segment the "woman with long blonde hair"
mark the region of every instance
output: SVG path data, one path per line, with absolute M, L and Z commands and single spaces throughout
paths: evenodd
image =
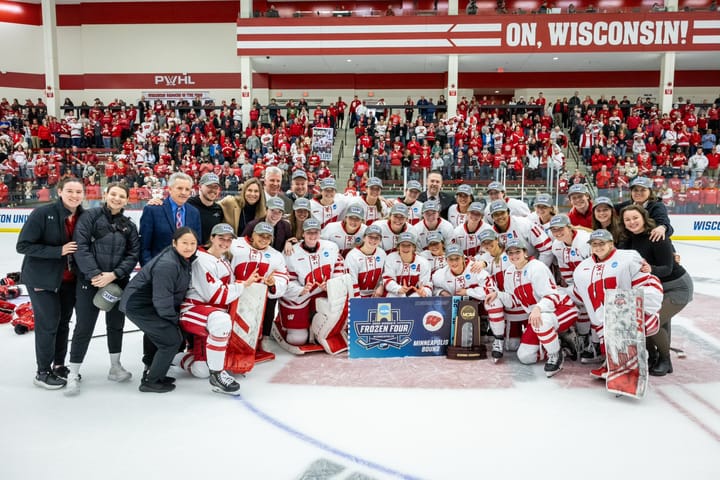
M 244 182 L 238 194 L 233 196 L 228 196 L 222 199 L 219 203 L 223 211 L 223 222 L 231 225 L 235 231 L 235 235 L 241 235 L 246 225 L 254 220 L 266 217 L 266 201 L 263 187 L 258 179 L 253 177 Z

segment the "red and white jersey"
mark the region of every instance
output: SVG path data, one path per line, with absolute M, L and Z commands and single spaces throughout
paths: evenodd
M 512 265 L 507 254 L 504 251 L 496 258 L 485 252 L 480 255 L 479 259 L 485 262 L 486 266 L 485 269 L 492 278 L 496 285 L 499 291 L 504 291 L 504 279 L 505 271 Z
M 455 227 L 462 225 L 466 222 L 468 214 L 459 212 L 457 204 L 452 204 L 448 210 L 448 221 Z
M 366 298 L 372 296 L 375 289 L 381 282 L 382 274 L 387 255 L 381 248 L 376 248 L 373 253 L 367 255 L 359 248 L 354 248 L 348 252 L 345 258 L 345 264 L 353 282 L 353 289 L 354 297 L 359 297 Z
M 333 203 L 327 206 L 323 205 L 316 199 L 311 200 L 311 215 L 321 223 L 321 227 L 323 228 L 330 223 L 338 221 L 342 219 L 347 205 L 346 197 L 340 195 L 336 195 Z
M 263 279 L 268 277 L 272 272 L 275 279 L 275 286 L 268 289 L 268 297 L 273 299 L 281 297 L 285 294 L 288 284 L 288 274 L 285 260 L 282 254 L 271 247 L 261 250 L 256 249 L 251 246 L 250 241 L 247 237 L 240 237 L 233 241 L 230 251 L 233 257 L 231 263 L 232 271 L 238 281 L 245 281 L 256 270 Z
M 513 216 L 511 214 L 507 230 L 501 233 L 495 225 L 493 228 L 497 233 L 499 242 L 504 245 L 511 239 L 521 239 L 528 245 L 528 255 L 536 257 L 548 266 L 552 264 L 554 258 L 551 250 L 552 242 L 550 238 L 543 229 L 526 218 Z
M 432 276 L 433 289 L 436 296 L 444 291 L 454 296 L 458 290 L 467 289 L 467 295 L 476 300 L 484 300 L 486 295 L 494 284 L 489 274 L 484 270 L 478 273 L 472 273 L 470 264 L 468 264 L 462 273 L 458 275 L 453 274 L 449 266 L 447 266 L 435 272 Z
M 340 255 L 344 257 L 348 252 L 357 246 L 362 243 L 363 236 L 364 232 L 367 227 L 365 224 L 361 224 L 359 229 L 356 233 L 351 234 L 346 231 L 344 223 L 340 221 L 330 223 L 323 228 L 321 234 L 321 239 L 331 241 L 337 245 L 340 251 Z
M 417 201 L 410 205 L 404 203 L 401 198 L 396 199 L 396 203 L 402 203 L 406 205 L 408 209 L 408 222 L 410 225 L 414 225 L 418 223 L 422 220 L 422 210 L 423 202 Z
M 458 245 L 467 257 L 473 257 L 482 252 L 481 243 L 478 237 L 481 231 L 492 228 L 491 226 L 483 222 L 474 233 L 469 232 L 466 224 L 459 225 L 454 229 L 451 243 Z
M 428 296 L 432 295 L 431 268 L 429 262 L 424 258 L 419 255 L 415 255 L 411 263 L 406 263 L 403 262 L 398 252 L 394 252 L 387 255 L 383 272 L 383 281 L 385 288 L 387 297 L 396 297 L 405 296 L 398 293 L 400 289 L 403 285 L 414 287 L 416 290 L 423 289 Z M 410 291 L 406 296 L 417 296 L 417 293 Z
M 285 296 L 289 298 L 298 298 L 306 284 L 320 284 L 332 278 L 345 274 L 344 259 L 340 256 L 337 245 L 327 240 L 319 240 L 316 251 L 312 253 L 305 249 L 304 242 L 297 243 L 293 248 L 291 255 L 285 257 L 289 279 L 287 292 Z M 307 293 L 311 296 L 323 292 L 317 285 Z
M 530 215 L 530 210 L 527 204 L 523 201 L 514 198 L 506 197 L 504 199 L 509 207 L 511 216 L 522 217 L 526 217 Z M 485 209 L 485 221 L 492 226 L 493 222 L 492 217 L 490 214 L 490 203 L 489 201 Z
M 587 242 L 591 233 L 585 230 L 578 229 L 573 231 L 573 239 L 570 246 L 559 240 L 554 240 L 552 246 L 552 252 L 555 257 L 563 279 L 570 288 L 573 284 L 573 272 L 581 262 L 591 255 L 590 245 Z
M 532 223 L 538 225 L 543 228 L 543 229 L 546 233 L 551 239 L 553 238 L 550 232 L 550 222 L 544 223 L 542 221 L 536 212 L 531 212 L 527 217 Z
M 240 296 L 245 288 L 243 284 L 234 282 L 235 278 L 230 263 L 224 256 L 217 258 L 213 255 L 204 251 L 198 250 L 196 259 L 192 264 L 191 282 L 180 310 L 190 308 L 194 305 L 210 305 L 226 309 L 228 305 Z
M 438 224 L 435 229 L 430 229 L 427 225 L 424 219 L 410 228 L 410 231 L 415 234 L 417 241 L 417 249 L 425 249 L 427 246 L 427 235 L 431 232 L 439 232 L 443 236 L 445 245 L 449 245 L 453 237 L 453 232 L 454 228 L 450 222 L 442 218 L 439 218 Z
M 382 199 L 379 202 L 381 206 L 379 210 L 375 204 L 371 205 L 367 203 L 365 195 L 360 197 L 353 197 L 349 198 L 349 205 L 359 205 L 364 209 L 365 223 L 368 226 L 376 221 L 387 217 L 389 213 L 389 209 Z
M 437 271 L 447 266 L 447 261 L 444 255 L 435 256 L 428 250 L 424 250 L 420 252 L 419 251 L 419 255 L 426 259 L 429 263 L 431 267 L 431 276 Z
M 606 290 L 613 289 L 628 290 L 635 288 L 642 290 L 644 297 L 644 306 L 646 322 L 646 335 L 652 335 L 657 332 L 659 326 L 657 314 L 662 305 L 663 295 L 663 287 L 658 278 L 651 274 L 647 274 L 640 271 L 643 260 L 639 253 L 633 250 L 622 250 L 614 249 L 604 261 L 598 261 L 596 257 L 592 255 L 580 263 L 573 273 L 573 279 L 574 285 L 572 294 L 575 301 L 584 305 L 587 310 L 592 324 L 597 325 L 604 325 L 605 317 L 604 307 Z
M 381 246 L 386 253 L 389 254 L 397 250 L 397 238 L 399 234 L 410 230 L 411 226 L 406 223 L 403 228 L 401 232 L 395 234 L 390 227 L 390 220 L 382 220 L 375 223 L 382 231 L 382 239 Z
M 520 271 L 513 264 L 505 271 L 503 292 L 498 292 L 498 297 L 506 308 L 520 308 L 529 314 L 535 306 L 539 307 L 543 313 L 553 313 L 557 315 L 557 319 L 560 324 L 575 320 L 577 316 L 577 311 L 570 297 L 556 286 L 551 270 L 539 260 L 531 259 Z

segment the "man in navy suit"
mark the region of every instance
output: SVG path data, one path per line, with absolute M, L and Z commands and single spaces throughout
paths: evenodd
M 141 250 L 140 265 L 144 265 L 172 243 L 172 237 L 176 229 L 183 226 L 188 226 L 196 232 L 199 241 L 202 237 L 200 213 L 195 207 L 186 203 L 192 194 L 193 180 L 189 175 L 179 172 L 171 174 L 168 182 L 169 190 L 169 197 L 162 201 L 162 205 L 153 205 L 149 204 L 144 207 L 140 220 L 139 232 L 141 239 Z

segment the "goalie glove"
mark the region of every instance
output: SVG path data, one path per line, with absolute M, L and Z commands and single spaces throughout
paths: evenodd
M 14 312 L 12 322 L 15 328 L 15 332 L 18 334 L 23 334 L 34 329 L 35 324 L 34 319 L 34 315 L 30 301 L 17 306 Z

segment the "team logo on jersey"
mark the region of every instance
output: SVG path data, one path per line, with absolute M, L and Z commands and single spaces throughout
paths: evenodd
M 576 256 L 576 254 L 575 250 L 570 250 L 570 256 Z
M 267 253 L 264 253 L 264 257 L 266 258 L 270 258 L 271 256 L 269 252 L 265 252 Z
M 325 257 L 329 257 L 329 252 L 325 251 L 324 253 L 323 251 L 323 256 Z
M 510 232 L 509 231 L 506 235 L 507 240 L 508 239 L 512 239 L 513 238 L 513 234 Z
M 471 278 L 471 277 L 470 273 L 466 273 L 465 275 L 465 279 L 470 280 Z
M 333 204 L 332 207 L 333 210 L 336 210 L 337 209 L 337 205 L 335 204 Z
M 392 309 L 392 304 L 388 303 L 379 303 L 375 309 L 368 310 L 366 321 L 353 322 L 354 330 L 358 337 L 356 343 L 367 350 L 377 348 L 381 350 L 385 350 L 391 347 L 396 349 L 400 349 L 411 342 L 410 335 L 413 329 L 414 320 L 400 320 L 400 309 Z
M 505 262 L 509 261 L 508 260 L 508 257 L 505 255 L 502 256 L 502 261 Z
M 380 256 L 376 256 L 375 259 L 375 261 L 379 263 L 381 259 L 381 257 Z
M 413 264 L 410 267 L 411 270 L 415 270 L 417 269 L 417 265 Z
M 612 268 L 616 268 L 618 265 L 618 261 L 617 263 L 616 261 L 612 263 L 611 266 Z
M 359 237 L 355 237 L 355 243 L 357 244 L 361 243 L 361 237 L 357 236 Z

